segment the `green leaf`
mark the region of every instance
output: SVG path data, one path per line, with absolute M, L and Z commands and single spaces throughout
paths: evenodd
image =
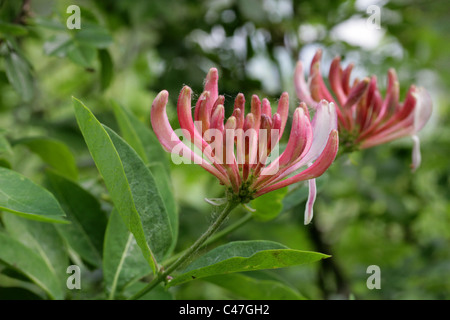
M 97 52 L 96 48 L 89 45 L 82 44 L 75 42 L 73 46 L 70 46 L 70 50 L 67 51 L 67 57 L 77 64 L 85 68 L 93 68 Z
M 2 248 L 0 251 L 0 260 L 15 270 L 23 274 L 46 292 L 51 299 L 63 299 L 63 293 L 58 280 L 40 255 L 20 242 L 14 239 L 10 236 L 0 231 L 0 247 Z
M 69 223 L 64 218 L 65 214 L 55 197 L 48 191 L 20 174 L 8 169 L 0 167 L 0 209 L 11 212 L 23 217 L 40 221 L 64 223 Z
M 77 121 L 90 152 L 104 181 L 116 208 L 121 215 L 127 227 L 133 234 L 147 261 L 155 273 L 156 263 L 152 250 L 154 251 L 156 257 L 164 256 L 172 241 L 170 225 L 164 206 L 157 190 L 151 173 L 132 148 L 122 139 L 110 130 L 105 129 L 86 106 L 74 98 L 73 100 Z
M 50 56 L 63 57 L 65 57 L 69 51 L 73 49 L 73 46 L 75 46 L 74 42 L 72 38 L 69 34 L 63 33 L 62 34 L 58 34 L 52 37 L 49 41 L 45 42 L 43 46 L 44 52 L 46 54 Z
M 100 81 L 102 90 L 104 90 L 108 88 L 111 83 L 113 77 L 114 69 L 113 61 L 111 56 L 108 50 L 104 49 L 99 49 L 98 52 L 100 64 Z
M 216 275 L 248 271 L 280 268 L 308 263 L 314 262 L 330 256 L 320 253 L 290 249 L 278 243 L 269 241 L 236 241 L 216 248 L 197 259 L 186 268 L 183 273 L 179 275 L 169 282 L 168 286 L 178 285 L 192 280 L 206 277 Z
M 164 258 L 168 254 L 173 242 L 171 224 L 163 201 L 154 178 L 150 171 L 145 165 L 134 150 L 118 135 L 109 128 L 104 126 L 110 137 L 121 159 L 125 173 L 128 179 L 136 208 L 139 213 L 146 237 L 149 241 L 150 247 L 157 260 Z
M 148 166 L 154 178 L 155 183 L 158 191 L 161 197 L 168 216 L 169 221 L 172 233 L 172 242 L 167 251 L 167 253 L 172 252 L 176 245 L 178 234 L 179 225 L 178 218 L 178 210 L 172 186 L 170 178 L 164 167 L 161 163 L 157 163 Z
M 8 79 L 11 84 L 21 97 L 23 101 L 28 102 L 33 98 L 34 94 L 34 88 L 33 79 L 29 65 L 24 58 L 19 55 L 14 51 L 10 51 L 5 57 L 5 69 Z
M 112 104 L 116 120 L 117 120 L 122 135 L 129 144 L 134 149 L 149 168 L 154 177 L 155 182 L 163 200 L 170 221 L 173 239 L 170 251 L 175 247 L 178 234 L 178 211 L 173 191 L 167 157 L 159 142 L 153 132 L 148 128 L 131 113 L 113 100 Z
M 74 38 L 77 42 L 84 45 L 91 46 L 97 48 L 103 49 L 107 47 L 113 43 L 113 39 L 107 29 L 97 25 L 85 23 L 81 29 L 76 31 Z
M 46 173 L 46 183 L 61 205 L 67 214 L 67 218 L 71 223 L 67 225 L 57 225 L 57 229 L 72 249 L 79 254 L 82 259 L 91 265 L 97 267 L 101 267 L 102 263 L 103 242 L 107 221 L 106 213 L 102 209 L 100 204 L 94 196 L 76 183 L 52 171 L 48 170 Z
M 31 17 L 29 18 L 30 22 L 30 24 L 33 24 L 39 27 L 41 27 L 52 30 L 53 31 L 63 31 L 67 32 L 67 26 L 60 21 L 55 19 L 47 18 L 40 16 L 34 16 L 36 17 Z
M 261 196 L 251 201 L 251 207 L 256 210 L 253 214 L 253 217 L 257 220 L 263 221 L 267 221 L 271 220 L 275 218 L 282 212 L 283 208 L 283 200 L 287 192 L 287 187 L 272 191 Z
M 0 166 L 5 167 L 11 169 L 10 158 L 12 157 L 13 153 L 10 145 L 8 141 L 4 136 L 4 135 L 0 133 Z
M 117 210 L 113 210 L 110 216 L 105 236 L 105 240 L 103 262 L 103 271 L 105 284 L 105 288 L 111 300 L 115 297 L 116 293 L 121 291 L 128 283 L 149 274 L 148 266 L 140 250 L 132 233 L 130 233 Z
M 8 234 L 41 256 L 47 266 L 59 283 L 62 290 L 65 288 L 66 269 L 69 264 L 69 260 L 66 248 L 63 244 L 63 240 L 57 231 L 55 225 L 51 224 L 22 218 L 12 214 L 5 214 L 2 219 Z
M 302 300 L 306 299 L 302 295 L 292 288 L 281 282 L 273 279 L 261 279 L 238 273 L 233 274 L 219 275 L 204 278 L 203 280 L 207 281 L 226 289 L 230 291 L 241 298 L 253 300 Z
M 22 36 L 27 34 L 28 33 L 28 29 L 22 25 L 4 22 L 5 21 L 0 21 L 0 34 L 6 35 L 17 36 Z
M 55 139 L 44 137 L 33 137 L 31 138 L 27 138 L 15 141 L 13 145 L 24 145 L 31 151 L 35 153 L 45 162 L 52 167 L 58 172 L 68 178 L 74 180 L 78 180 L 78 171 L 75 159 L 69 148 L 63 143 Z

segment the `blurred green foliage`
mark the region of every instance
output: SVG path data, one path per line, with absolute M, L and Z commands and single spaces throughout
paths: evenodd
M 219 91 L 225 95 L 227 112 L 231 113 L 234 96 L 239 92 L 267 97 L 273 104 L 284 90 L 290 93 L 292 109 L 298 103 L 293 90 L 292 76 L 295 63 L 300 57 L 308 65 L 315 49 L 319 47 L 324 49 L 324 71 L 334 55 L 341 55 L 344 64 L 353 60 L 357 74 L 374 73 L 384 85 L 388 68 L 395 68 L 400 76 L 401 100 L 411 83 L 423 86 L 431 93 L 434 104 L 433 117 L 421 133 L 422 165 L 415 174 L 409 171 L 412 142 L 405 139 L 339 158 L 325 175 L 317 180 L 321 186 L 315 206 L 315 216 L 311 225 L 303 226 L 304 188 L 300 188 L 298 196 L 287 198 L 284 211 L 272 221 L 249 221 L 222 241 L 262 239 L 280 242 L 293 249 L 314 250 L 332 255 L 332 258 L 310 265 L 274 271 L 271 276 L 280 278 L 309 299 L 450 299 L 450 201 L 450 126 L 450 93 L 450 42 L 449 5 L 447 1 L 398 0 L 374 1 L 213 0 L 195 1 L 158 0 L 144 1 L 75 1 L 81 9 L 81 30 L 70 30 L 65 26 L 70 14 L 66 10 L 74 1 L 39 0 L 23 1 L 1 0 L 0 8 L 0 165 L 10 167 L 40 183 L 43 178 L 43 164 L 38 156 L 15 140 L 43 136 L 64 142 L 75 155 L 81 184 L 101 199 L 104 210 L 111 208 L 103 187 L 97 178 L 97 172 L 77 127 L 70 96 L 81 98 L 108 127 L 117 128 L 113 113 L 113 100 L 124 106 L 148 126 L 151 101 L 161 89 L 169 90 L 169 117 L 177 128 L 175 105 L 180 88 L 185 84 L 193 88 L 196 97 L 201 93 L 204 77 L 209 67 L 219 68 Z M 202 199 L 222 196 L 223 189 L 211 176 L 196 166 L 171 166 L 171 172 L 180 214 L 178 251 L 188 247 L 207 227 L 211 219 L 209 205 Z M 194 281 L 171 291 L 177 299 L 240 298 L 231 292 L 207 281 Z M 381 270 L 381 289 L 369 290 L 366 285 L 368 265 L 378 265 Z M 380 30 L 370 28 L 365 24 L 370 15 L 366 10 L 372 4 L 380 7 Z M 95 297 L 100 282 L 92 267 L 86 279 L 92 291 L 71 298 Z M 6 269 L 0 267 L 0 285 L 17 278 Z M 243 216 L 244 210 L 240 208 L 230 219 L 229 224 Z M 26 298 L 30 293 L 19 291 L 13 293 Z

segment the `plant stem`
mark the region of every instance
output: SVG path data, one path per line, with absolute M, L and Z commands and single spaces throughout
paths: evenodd
M 167 276 L 173 272 L 185 262 L 213 235 L 228 216 L 231 211 L 238 205 L 238 203 L 229 201 L 225 206 L 216 219 L 201 237 L 196 240 L 194 244 L 185 251 L 183 253 L 180 257 L 163 272 L 161 273 L 149 283 L 145 287 L 135 294 L 127 300 L 136 300 L 138 299 L 151 290 L 161 282 L 166 280 Z
M 213 235 L 202 244 L 199 249 L 201 249 L 208 245 L 209 245 L 217 241 L 221 238 L 227 235 L 246 223 L 251 220 L 252 216 L 251 212 L 246 214 L 246 215 L 231 225 L 218 232 Z M 163 262 L 165 266 L 165 268 L 169 268 L 180 256 L 184 254 L 187 249 L 184 251 L 182 251 L 172 256 Z

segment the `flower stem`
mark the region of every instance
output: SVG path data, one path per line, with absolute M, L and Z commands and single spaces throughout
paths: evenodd
M 217 232 L 208 239 L 201 245 L 199 249 L 201 249 L 208 245 L 209 245 L 217 241 L 223 237 L 229 234 L 243 225 L 252 219 L 252 215 L 251 213 L 247 213 L 247 214 L 237 221 L 231 225 L 230 225 L 219 232 Z M 163 262 L 166 268 L 170 267 L 179 257 L 185 253 L 185 251 L 182 251 L 172 256 Z
M 193 245 L 183 252 L 183 253 L 174 263 L 170 264 L 166 270 L 161 273 L 138 292 L 132 296 L 127 299 L 130 300 L 136 300 L 138 299 L 151 290 L 161 282 L 166 280 L 167 276 L 173 272 L 191 257 L 218 229 L 228 216 L 231 211 L 239 204 L 239 203 L 228 201 L 222 211 L 219 214 L 216 219 L 206 231 L 203 235 L 198 238 Z

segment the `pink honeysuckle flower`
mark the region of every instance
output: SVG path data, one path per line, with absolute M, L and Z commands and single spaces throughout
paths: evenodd
M 356 79 L 350 84 L 350 78 L 353 67 L 353 63 L 342 69 L 339 57 L 335 57 L 331 64 L 328 77 L 331 91 L 327 88 L 321 75 L 320 66 L 322 51 L 318 50 L 312 60 L 308 82 L 305 81 L 302 62 L 297 63 L 294 75 L 294 81 L 297 97 L 313 108 L 322 98 L 337 105 L 337 111 L 340 140 L 342 151 L 351 151 L 368 148 L 410 135 L 414 143 L 411 167 L 413 171 L 417 169 L 421 162 L 419 138 L 417 134 L 429 120 L 432 110 L 432 102 L 430 96 L 424 88 L 411 85 L 403 103 L 399 102 L 399 83 L 394 69 L 388 70 L 388 80 L 386 93 L 383 98 L 377 86 L 377 80 L 375 76 L 361 80 Z
M 227 199 L 236 202 L 244 204 L 268 192 L 302 181 L 309 180 L 309 197 L 305 211 L 305 225 L 311 221 L 313 213 L 313 205 L 316 195 L 315 179 L 323 174 L 335 159 L 338 149 L 337 113 L 333 103 L 322 100 L 315 107 L 316 111 L 311 122 L 306 104 L 302 103 L 295 109 L 289 138 L 285 149 L 280 155 L 278 151 L 279 141 L 284 131 L 289 113 L 289 97 L 285 91 L 281 96 L 274 114 L 268 99 L 261 100 L 253 94 L 250 105 L 250 112 L 245 113 L 245 96 L 239 92 L 234 102 L 233 114 L 225 122 L 224 96 L 218 94 L 218 71 L 214 67 L 208 72 L 204 85 L 204 90 L 197 100 L 192 117 L 191 106 L 192 90 L 186 85 L 179 94 L 177 105 L 178 118 L 182 133 L 177 134 L 171 127 L 166 112 L 166 107 L 168 100 L 168 93 L 165 89 L 159 93 L 153 102 L 151 110 L 151 121 L 154 132 L 165 150 L 172 153 L 172 159 L 177 161 L 181 158 L 199 165 L 218 178 L 221 184 L 227 186 Z

